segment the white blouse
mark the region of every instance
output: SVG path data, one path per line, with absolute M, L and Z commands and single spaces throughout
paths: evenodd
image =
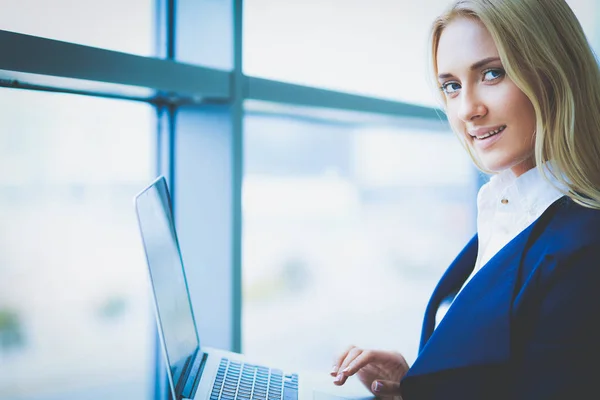
M 463 285 L 457 296 L 479 270 L 501 249 L 533 222 L 540 217 L 549 206 L 563 195 L 555 186 L 545 180 L 537 168 L 533 168 L 518 177 L 509 169 L 493 176 L 479 191 L 477 199 L 478 214 L 477 219 L 478 243 L 478 253 L 474 269 Z M 447 302 L 440 305 L 436 315 L 436 328 L 450 307 L 452 302 Z M 547 174 L 557 187 L 563 187 L 551 175 Z

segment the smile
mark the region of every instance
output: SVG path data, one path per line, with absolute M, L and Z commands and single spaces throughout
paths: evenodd
M 474 139 L 481 140 L 483 140 L 495 135 L 496 135 L 504 130 L 507 127 L 504 125 L 494 130 L 492 130 L 488 132 L 481 135 L 471 135 Z

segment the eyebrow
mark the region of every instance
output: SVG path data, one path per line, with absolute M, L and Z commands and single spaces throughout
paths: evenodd
M 476 70 L 492 62 L 498 61 L 501 59 L 498 57 L 490 57 L 483 59 L 472 64 L 469 69 L 472 71 Z M 449 73 L 443 73 L 438 76 L 438 79 L 446 79 L 452 77 L 453 75 Z

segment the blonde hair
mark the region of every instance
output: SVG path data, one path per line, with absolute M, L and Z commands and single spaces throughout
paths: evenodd
M 434 22 L 431 33 L 431 50 L 434 79 L 437 74 L 437 50 L 442 31 L 456 17 L 472 18 L 481 22 L 492 36 L 507 74 L 510 78 L 530 100 L 535 111 L 536 121 L 535 144 L 535 162 L 542 175 L 549 181 L 548 172 L 558 181 L 557 188 L 576 202 L 587 207 L 600 209 L 600 69 L 577 18 L 564 0 L 459 0 Z M 486 172 L 462 137 L 458 135 L 478 168 Z M 549 171 L 541 166 L 549 159 L 552 167 Z

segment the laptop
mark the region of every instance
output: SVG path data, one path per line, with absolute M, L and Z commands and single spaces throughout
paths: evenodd
M 353 386 L 347 382 L 346 389 L 335 386 L 325 370 L 317 375 L 301 375 L 249 362 L 242 354 L 211 348 L 201 348 L 173 217 L 169 192 L 165 178 L 160 176 L 134 198 L 138 222 L 145 252 L 154 301 L 157 325 L 164 358 L 167 366 L 167 375 L 172 399 L 232 400 L 333 400 L 346 398 L 359 399 L 372 399 L 373 395 L 361 386 Z

